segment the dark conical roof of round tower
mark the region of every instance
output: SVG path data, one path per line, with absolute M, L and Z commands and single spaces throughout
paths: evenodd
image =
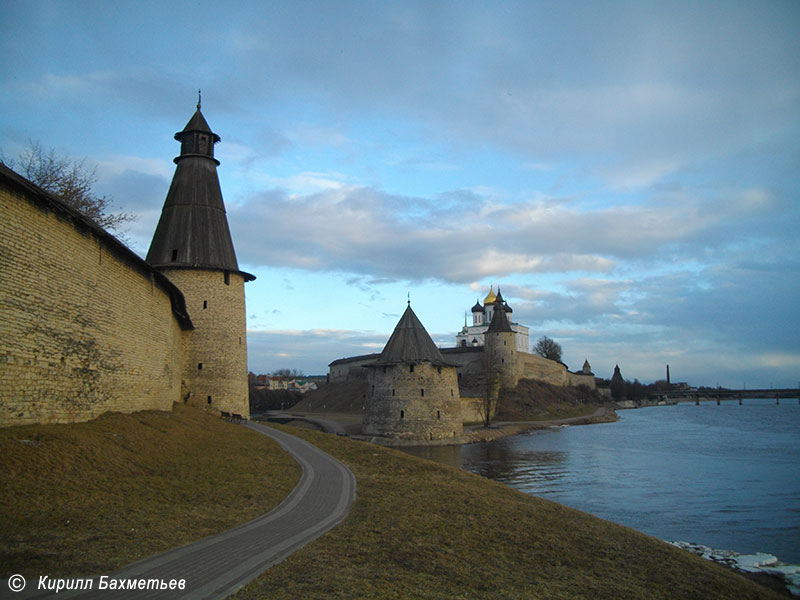
M 441 353 L 409 305 L 397 324 L 383 351 L 373 365 L 384 365 L 400 363 L 408 363 L 429 362 L 436 366 L 450 366 L 445 361 Z
M 487 331 L 488 333 L 509 332 L 513 332 L 510 325 L 504 306 L 502 297 L 498 290 L 498 295 L 494 305 L 495 309 L 493 313 L 491 322 Z
M 239 271 L 217 173 L 218 162 L 214 157 L 214 144 L 220 141 L 219 136 L 212 132 L 202 114 L 198 103 L 197 109 L 183 130 L 175 134 L 175 139 L 181 143 L 181 154 L 175 158 L 176 168 L 146 260 L 154 267 L 165 268 L 190 268 L 222 270 L 240 273 L 248 280 L 255 279 L 252 275 Z

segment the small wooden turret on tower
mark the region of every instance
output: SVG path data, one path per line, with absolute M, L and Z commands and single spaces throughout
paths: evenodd
M 218 161 L 214 158 L 214 146 L 221 138 L 212 132 L 201 112 L 199 100 L 197 109 L 183 130 L 175 134 L 175 139 L 181 143 L 181 153 L 174 160 L 177 166 L 146 260 L 166 275 L 184 293 L 187 309 L 196 329 L 187 333 L 184 343 L 183 396 L 185 401 L 212 409 L 249 416 L 247 373 L 246 327 L 244 283 L 256 279 L 253 275 L 239 270 L 228 224 L 217 172 Z

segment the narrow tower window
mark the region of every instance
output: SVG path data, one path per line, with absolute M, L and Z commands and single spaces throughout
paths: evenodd
M 424 388 L 422 388 L 420 389 L 421 395 L 421 397 L 424 397 Z
M 178 249 L 173 249 L 172 252 L 172 256 L 171 260 L 173 261 L 177 261 Z
M 212 403 L 212 396 L 208 396 L 207 399 L 207 403 L 210 404 Z
M 207 304 L 208 304 L 207 300 L 204 300 L 203 303 L 203 309 L 207 309 Z
M 199 363 L 198 364 L 198 370 L 202 370 L 203 368 L 203 363 L 201 362 Z
M 400 419 L 404 419 L 404 410 L 401 410 L 400 413 Z
M 414 372 L 414 369 L 415 365 L 413 364 L 408 365 L 410 366 L 410 372 Z
M 437 410 L 437 419 L 441 420 L 441 415 L 440 410 Z
M 395 396 L 395 389 L 392 389 L 392 396 Z

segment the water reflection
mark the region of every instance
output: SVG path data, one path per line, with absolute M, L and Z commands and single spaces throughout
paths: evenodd
M 800 562 L 800 406 L 747 400 L 744 405 L 680 405 L 621 412 L 618 423 L 537 431 L 489 442 L 463 446 L 403 448 L 410 453 L 461 468 L 519 489 L 596 515 L 664 539 L 683 539 L 746 553 L 767 551 L 789 562 Z
M 564 478 L 567 472 L 566 463 L 568 456 L 566 452 L 555 450 L 532 450 L 520 448 L 506 440 L 500 440 L 491 443 L 475 444 L 464 447 L 462 451 L 462 467 L 476 474 L 520 488 L 536 488 L 539 484 Z
M 535 488 L 543 484 L 564 478 L 568 471 L 567 466 L 568 452 L 553 450 L 530 450 L 519 448 L 517 444 L 505 438 L 488 443 L 478 443 L 461 446 L 435 446 L 401 447 L 402 450 L 413 455 L 467 470 L 476 474 L 520 488 Z

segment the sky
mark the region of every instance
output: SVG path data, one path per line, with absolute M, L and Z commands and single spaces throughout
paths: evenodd
M 596 376 L 609 378 L 618 363 L 625 378 L 646 383 L 666 377 L 696 385 L 759 388 L 800 386 L 800 7 L 797 1 L 723 2 L 448 2 L 426 1 L 141 2 L 0 0 L 0 148 L 6 157 L 16 156 L 32 139 L 97 169 L 96 193 L 113 197 L 116 208 L 138 216 L 123 232 L 131 248 L 145 256 L 171 180 L 179 146 L 172 136 L 189 122 L 202 89 L 202 114 L 222 140 L 216 147 L 220 179 L 240 268 L 258 277 L 246 286 L 249 369 L 260 374 L 287 367 L 322 375 L 335 358 L 381 351 L 410 298 L 412 307 L 438 345 L 451 347 L 472 305 L 498 286 L 513 309 L 513 320 L 530 327 L 531 343 L 545 335 L 562 344 L 564 362 L 575 371 L 588 359 Z

